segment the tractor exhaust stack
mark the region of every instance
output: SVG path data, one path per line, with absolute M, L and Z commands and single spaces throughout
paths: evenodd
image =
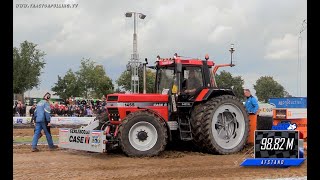
M 146 94 L 146 66 L 148 63 L 147 58 L 145 58 L 145 63 L 143 63 L 143 94 Z

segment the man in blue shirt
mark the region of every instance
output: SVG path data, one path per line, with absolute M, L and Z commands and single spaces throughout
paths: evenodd
M 56 146 L 54 146 L 51 134 L 49 133 L 47 127 L 45 126 L 51 126 L 50 122 L 51 118 L 50 113 L 50 108 L 49 99 L 51 98 L 51 94 L 47 92 L 44 96 L 43 99 L 37 105 L 34 116 L 35 116 L 35 131 L 32 142 L 32 152 L 35 152 L 40 151 L 37 148 L 38 139 L 42 129 L 44 130 L 49 147 L 50 150 L 56 149 Z M 48 124 L 45 123 L 47 122 Z
M 245 107 L 248 114 L 257 114 L 259 109 L 259 107 L 257 99 L 251 95 L 251 93 L 249 89 L 244 89 L 244 94 L 246 98 L 247 96 L 247 99 L 245 103 Z

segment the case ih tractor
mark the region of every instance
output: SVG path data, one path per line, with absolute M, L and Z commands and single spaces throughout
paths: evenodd
M 148 67 L 156 70 L 155 89 L 155 93 L 151 94 L 123 94 L 123 93 L 107 95 L 107 116 L 99 116 L 87 126 L 80 129 L 60 129 L 60 147 L 91 151 L 100 152 L 104 152 L 111 148 L 120 146 L 123 152 L 129 156 L 153 156 L 157 155 L 164 150 L 169 141 L 193 141 L 195 145 L 211 153 L 220 154 L 229 154 L 238 152 L 243 148 L 247 141 L 249 129 L 249 120 L 243 104 L 234 94 L 232 90 L 228 89 L 219 89 L 216 84 L 214 75 L 219 67 L 226 66 L 233 66 L 233 64 L 215 65 L 213 61 L 206 55 L 205 60 L 195 59 L 186 59 L 176 56 L 174 58 L 162 59 L 158 56 L 155 66 Z M 144 64 L 144 73 L 146 68 L 147 60 Z M 145 83 L 145 72 L 144 74 L 144 85 Z

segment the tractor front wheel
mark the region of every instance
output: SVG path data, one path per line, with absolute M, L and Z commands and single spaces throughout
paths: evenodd
M 118 135 L 120 142 L 120 146 L 124 153 L 128 156 L 142 157 L 143 156 L 155 156 L 164 150 L 167 143 L 167 130 L 165 126 L 165 122 L 164 122 L 157 116 L 150 112 L 146 111 L 140 111 L 134 112 L 129 114 L 122 122 L 120 126 Z

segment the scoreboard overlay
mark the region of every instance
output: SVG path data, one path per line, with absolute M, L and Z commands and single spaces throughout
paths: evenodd
M 300 132 L 295 130 L 256 130 L 254 140 L 254 158 L 250 158 L 246 159 L 242 162 L 240 166 L 269 166 L 280 167 L 299 166 L 305 160 L 303 157 L 303 139 L 299 139 L 300 137 Z

